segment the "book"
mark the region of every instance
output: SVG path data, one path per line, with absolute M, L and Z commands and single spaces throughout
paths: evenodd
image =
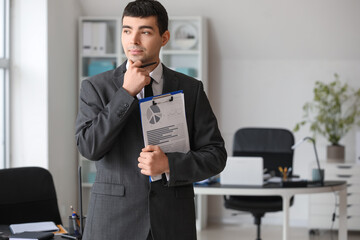
M 55 223 L 51 221 L 46 221 L 44 222 L 36 222 L 17 224 L 11 224 L 9 227 L 11 231 L 13 234 L 25 232 L 52 232 L 57 231 L 59 230 Z
M 22 233 L 14 234 L 9 236 L 9 240 L 45 240 L 52 239 L 54 236 L 54 234 L 49 232 L 24 232 Z

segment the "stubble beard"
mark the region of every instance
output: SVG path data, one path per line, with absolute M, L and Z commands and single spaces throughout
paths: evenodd
M 144 47 L 138 46 L 131 46 L 127 48 L 127 50 L 129 54 L 128 59 L 129 59 L 134 62 L 139 61 L 141 61 L 143 63 L 147 61 L 146 53 L 145 55 L 146 49 Z M 132 55 L 129 51 L 134 49 L 139 50 L 141 50 L 141 54 L 139 55 Z

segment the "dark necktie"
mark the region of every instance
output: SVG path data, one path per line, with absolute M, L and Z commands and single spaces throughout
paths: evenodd
M 146 85 L 144 90 L 145 96 L 146 97 L 154 96 L 153 95 L 152 85 L 154 80 L 155 79 L 151 78 L 151 82 L 147 85 Z

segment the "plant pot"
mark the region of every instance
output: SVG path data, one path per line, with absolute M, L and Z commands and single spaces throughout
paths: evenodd
M 345 147 L 341 145 L 331 145 L 327 146 L 327 162 L 334 163 L 344 163 L 345 157 Z

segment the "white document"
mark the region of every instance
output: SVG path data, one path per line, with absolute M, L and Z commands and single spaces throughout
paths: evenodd
M 97 47 L 98 51 L 97 54 L 101 55 L 105 55 L 106 53 L 106 47 L 107 29 L 107 23 L 105 22 L 100 22 L 95 24 L 97 24 L 97 42 L 98 46 Z
M 25 232 L 47 232 L 45 231 L 52 232 L 57 231 L 59 230 L 55 223 L 51 221 L 45 221 L 43 222 L 37 222 L 18 224 L 12 224 L 9 226 L 12 233 L 15 234 Z
M 93 24 L 92 22 L 91 39 L 91 54 L 94 55 L 98 55 L 99 53 L 98 44 L 99 46 L 99 23 L 95 22 Z
M 83 55 L 91 55 L 92 51 L 92 23 L 90 22 L 84 22 L 83 25 L 83 33 L 82 40 L 83 44 L 82 47 L 83 51 Z
M 175 92 L 158 96 L 146 98 L 140 100 L 140 110 L 142 125 L 144 141 L 145 146 L 150 145 L 158 145 L 164 153 L 172 152 L 177 152 L 186 153 L 190 150 L 190 146 L 185 112 L 184 95 L 182 91 Z M 160 176 L 152 176 L 152 181 L 158 180 Z

